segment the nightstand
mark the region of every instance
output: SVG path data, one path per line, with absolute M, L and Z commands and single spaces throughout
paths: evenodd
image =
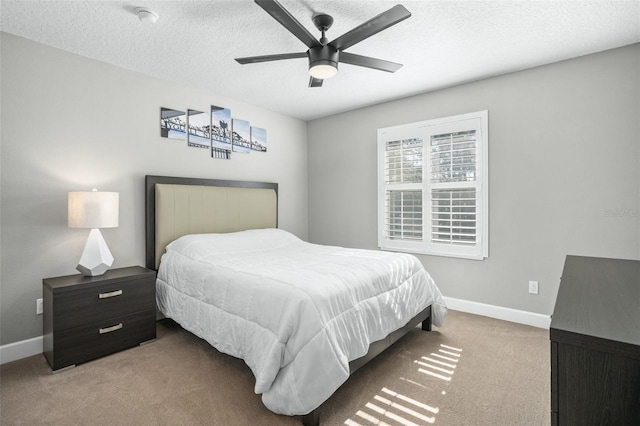
M 43 329 L 44 333 L 43 348 L 47 360 L 54 371 L 81 363 L 131 347 L 156 338 L 155 271 L 136 266 L 109 270 L 101 276 L 92 276 L 74 275 L 43 279 Z

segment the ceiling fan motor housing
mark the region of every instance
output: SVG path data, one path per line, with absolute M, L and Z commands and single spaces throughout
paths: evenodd
M 323 46 L 316 46 L 309 49 L 307 53 L 309 60 L 309 68 L 319 65 L 328 65 L 333 67 L 337 69 L 339 60 L 339 54 L 338 50 L 334 47 L 328 44 Z

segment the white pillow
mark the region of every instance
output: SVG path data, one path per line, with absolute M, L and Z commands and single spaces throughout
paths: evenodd
M 292 244 L 297 243 L 301 241 L 298 237 L 286 231 L 273 228 L 257 229 L 228 233 L 197 234 L 187 235 L 183 236 L 170 243 L 167 247 L 167 251 L 174 251 L 193 259 L 200 259 L 204 257 L 219 254 L 227 254 L 235 252 L 246 252 L 279 248 Z

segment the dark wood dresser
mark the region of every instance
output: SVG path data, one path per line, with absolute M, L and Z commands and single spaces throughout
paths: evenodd
M 109 270 L 103 275 L 94 277 L 75 275 L 43 279 L 43 329 L 44 333 L 43 351 L 53 371 L 81 363 L 155 339 L 156 335 L 155 271 L 136 266 Z
M 610 425 L 623 426 L 640 425 L 640 261 L 571 256 L 567 256 L 564 267 L 550 328 L 551 350 L 551 425 Z

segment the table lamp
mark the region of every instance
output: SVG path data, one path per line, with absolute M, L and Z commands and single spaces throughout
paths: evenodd
M 82 254 L 76 269 L 86 276 L 98 276 L 103 274 L 111 267 L 114 259 L 99 229 L 118 227 L 119 209 L 119 192 L 98 192 L 96 188 L 91 191 L 77 192 L 68 192 L 68 226 L 72 228 L 90 228 L 91 230 Z

